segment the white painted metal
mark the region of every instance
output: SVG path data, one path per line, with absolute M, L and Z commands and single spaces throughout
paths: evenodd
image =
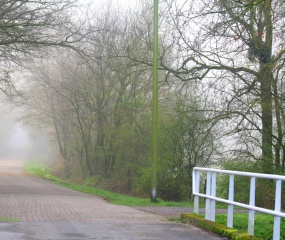
M 285 213 L 281 212 L 279 212 L 272 210 L 262 208 L 258 207 L 250 206 L 250 205 L 228 200 L 216 197 L 207 196 L 206 194 L 196 193 L 196 195 L 200 196 L 200 197 L 212 199 L 216 200 L 216 201 L 228 204 L 232 204 L 232 205 L 247 209 L 253 209 L 257 212 L 265 213 L 268 214 L 276 216 L 279 216 L 285 218 Z
M 193 172 L 194 175 L 192 176 L 193 178 L 193 184 L 192 186 L 193 192 L 199 192 L 200 184 L 200 171 L 196 171 L 198 172 Z M 194 196 L 194 213 L 199 214 L 199 196 L 195 195 Z
M 211 186 L 211 195 L 212 197 L 216 197 L 216 173 L 212 173 Z M 215 215 L 216 201 L 214 200 L 210 200 L 210 219 L 211 221 L 215 221 Z
M 248 172 L 233 171 L 225 170 L 216 169 L 204 168 L 196 167 L 192 170 L 196 171 L 211 172 L 212 172 L 228 174 L 243 176 L 262 178 L 268 179 L 279 180 L 285 181 L 285 176 L 280 175 L 264 174 Z
M 234 175 L 230 175 L 229 178 L 229 189 L 228 198 L 230 201 L 234 201 Z M 233 228 L 233 214 L 234 206 L 230 204 L 228 206 L 227 226 L 228 227 Z
M 281 200 L 282 182 L 281 180 L 277 180 L 276 183 L 275 204 L 275 211 L 281 212 Z M 274 216 L 274 225 L 273 240 L 279 240 L 280 236 L 281 219 L 280 216 Z
M 244 172 L 221 170 L 217 169 L 201 168 L 195 167 L 193 170 L 193 195 L 199 199 L 199 197 L 206 198 L 206 219 L 214 221 L 215 219 L 215 209 L 213 213 L 210 202 L 215 204 L 216 201 L 222 202 L 228 204 L 228 218 L 227 225 L 232 228 L 233 224 L 233 206 L 238 206 L 249 210 L 249 218 L 248 229 L 250 234 L 254 235 L 254 216 L 256 211 L 262 213 L 266 213 L 274 216 L 274 225 L 273 240 L 277 240 L 280 239 L 280 224 L 281 218 L 285 218 L 285 213 L 281 212 L 281 201 L 282 181 L 285 181 L 285 176 L 267 174 L 263 174 Z M 255 207 L 255 188 L 256 178 L 261 178 L 277 180 L 276 181 L 275 210 L 270 210 L 265 208 Z M 250 202 L 249 204 L 245 204 L 234 201 L 234 175 L 246 176 L 251 177 Z M 216 173 L 230 174 L 229 189 L 229 193 L 228 200 L 216 197 Z M 200 172 L 207 172 L 207 179 L 206 194 L 200 193 L 199 188 L 194 186 L 198 185 L 197 184 L 197 174 Z M 198 207 L 194 206 L 194 211 Z M 197 201 L 194 200 L 194 205 Z M 199 176 L 199 182 L 200 180 L 200 174 Z
M 211 196 L 211 172 L 207 172 L 206 190 L 206 195 Z M 210 203 L 211 199 L 207 198 L 206 199 L 205 213 L 205 217 L 207 220 L 211 220 L 210 217 L 210 211 L 211 211 L 210 207 Z
M 250 200 L 249 205 L 251 206 L 255 206 L 255 197 L 256 181 L 256 177 L 251 177 L 250 190 Z M 248 233 L 252 235 L 254 235 L 254 222 L 255 212 L 252 208 L 249 212 L 248 221 Z

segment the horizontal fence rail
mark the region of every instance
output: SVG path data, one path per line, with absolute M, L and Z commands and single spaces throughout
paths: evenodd
M 194 213 L 199 213 L 199 197 L 206 198 L 205 214 L 205 218 L 211 221 L 215 221 L 216 201 L 228 204 L 228 213 L 227 226 L 233 229 L 233 215 L 234 211 L 233 207 L 236 206 L 244 208 L 249 210 L 248 225 L 248 233 L 254 236 L 254 222 L 255 212 L 260 212 L 272 215 L 274 216 L 273 240 L 280 240 L 280 234 L 281 218 L 285 218 L 285 213 L 281 212 L 281 205 L 282 181 L 285 181 L 285 176 L 268 174 L 264 174 L 245 172 L 223 170 L 217 169 L 203 168 L 195 167 L 193 170 L 192 181 L 193 187 L 192 185 L 194 200 Z M 255 206 L 255 196 L 256 178 L 271 179 L 276 181 L 275 202 L 275 209 L 273 210 L 268 209 Z M 250 195 L 249 204 L 245 204 L 234 201 L 234 175 L 250 177 Z M 228 199 L 216 197 L 216 185 L 217 173 L 229 175 L 229 188 Z M 201 172 L 205 172 L 207 174 L 206 179 L 206 194 L 200 193 L 200 184 Z

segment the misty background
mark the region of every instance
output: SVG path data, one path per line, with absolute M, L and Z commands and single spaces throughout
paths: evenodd
M 21 123 L 20 118 L 21 114 L 18 108 L 12 107 L 8 105 L 1 104 L 0 109 L 0 130 L 1 134 L 0 139 L 0 160 L 11 161 L 20 161 L 24 164 L 25 161 L 29 160 L 36 159 L 46 162 L 50 159 L 54 159 L 56 148 L 52 148 L 50 142 L 48 138 L 44 132 L 38 129 L 36 131 Z

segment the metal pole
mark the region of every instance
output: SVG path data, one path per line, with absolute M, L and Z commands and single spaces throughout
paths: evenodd
M 229 187 L 228 200 L 233 201 L 234 201 L 234 175 L 230 175 L 229 178 Z M 232 228 L 233 228 L 233 220 L 234 206 L 232 205 L 228 205 L 228 212 L 227 223 L 227 227 Z
M 151 199 L 152 203 L 157 201 L 157 156 L 158 134 L 158 0 L 154 0 L 154 22 L 153 43 L 153 82 L 152 103 L 152 155 L 153 167 L 152 186 Z
M 281 212 L 281 202 L 282 182 L 281 180 L 277 180 L 276 183 L 275 201 L 275 211 Z M 273 240 L 277 240 L 280 239 L 280 233 L 281 221 L 281 217 L 277 216 L 274 216 L 274 227 L 273 236 Z
M 211 172 L 207 172 L 207 178 L 206 193 L 207 197 L 210 196 L 211 196 L 211 179 L 212 181 L 211 177 L 212 173 Z M 210 205 L 211 200 L 208 198 L 206 198 L 205 214 L 205 218 L 208 220 L 211 220 L 210 215 L 210 207 L 211 203 Z
M 192 185 L 193 193 L 193 194 L 198 193 L 200 193 L 200 171 L 195 171 L 193 168 L 192 179 L 193 179 L 192 181 L 193 187 Z M 199 196 L 194 195 L 194 213 L 199 214 Z M 206 192 L 205 193 L 206 195 Z

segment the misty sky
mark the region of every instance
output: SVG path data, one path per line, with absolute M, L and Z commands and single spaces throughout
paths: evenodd
M 137 0 L 106 0 L 79 0 L 86 4 L 91 4 L 92 6 L 99 7 L 103 5 L 108 4 L 109 1 L 113 4 L 126 9 L 130 7 L 134 7 L 136 5 L 137 1 Z
M 10 127 L 12 127 L 10 134 L 10 135 L 7 140 L 7 147 L 10 148 L 29 148 L 30 142 L 28 138 L 28 134 L 26 129 L 25 129 L 19 124 L 13 124 L 15 125 Z
M 38 130 L 32 132 L 16 120 L 19 115 L 17 108 L 11 109 L 7 106 L 0 105 L 0 162 L 3 159 L 18 159 L 27 160 L 33 158 L 40 158 L 44 160 L 48 159 L 48 158 L 56 152 L 52 150 L 47 137 L 44 133 Z
M 10 148 L 28 148 L 29 143 L 27 130 L 20 125 L 22 124 L 17 123 L 16 119 L 18 114 L 16 109 L 12 109 L 7 106 L 0 106 L 0 133 L 1 131 L 0 140 L 0 151 L 6 150 Z

